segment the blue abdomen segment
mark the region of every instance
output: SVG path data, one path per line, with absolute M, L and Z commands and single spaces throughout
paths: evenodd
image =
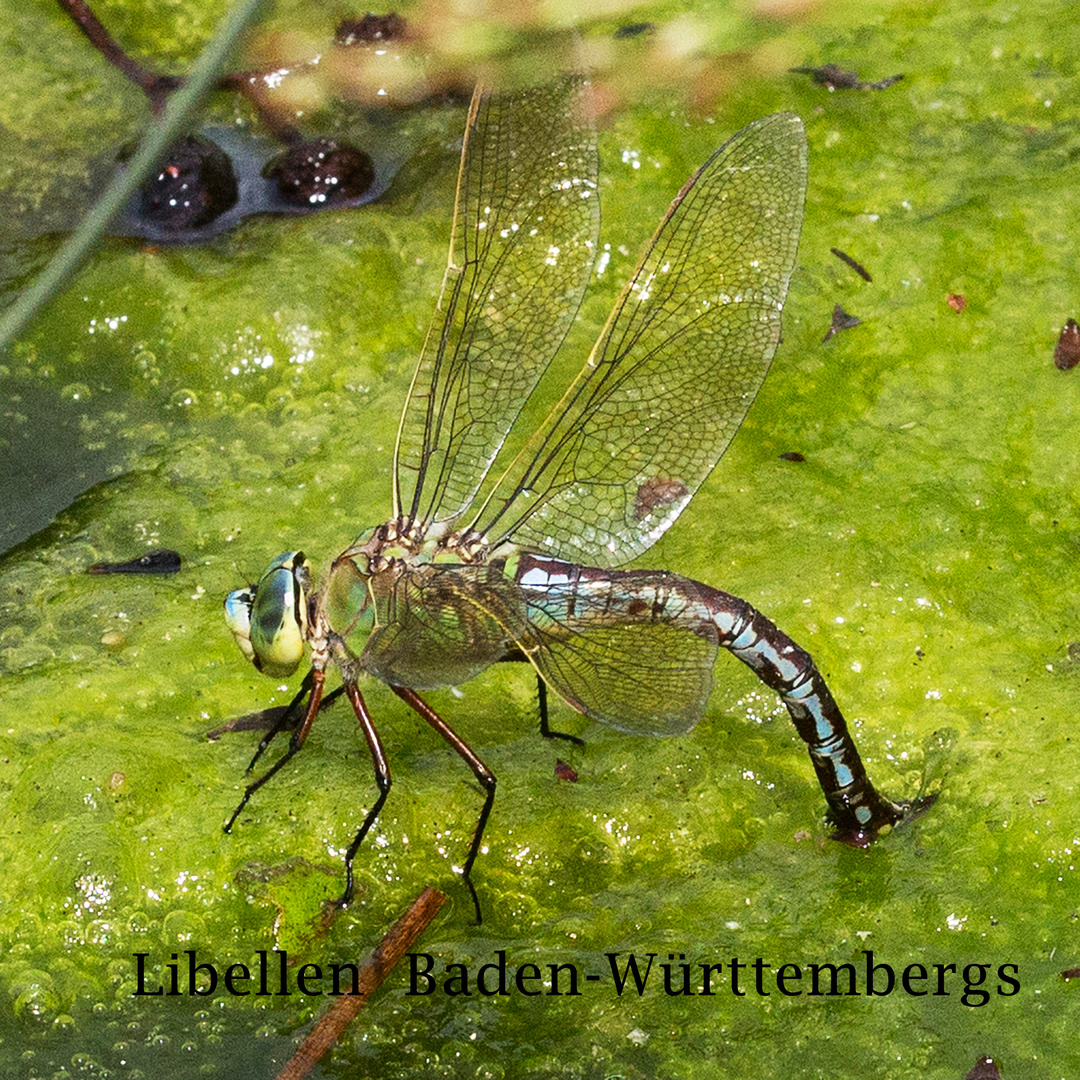
M 839 831 L 836 838 L 856 846 L 864 846 L 873 840 L 879 830 L 897 823 L 903 816 L 902 809 L 880 795 L 871 784 L 845 719 L 811 656 L 761 613 L 738 597 L 692 582 L 700 593 L 721 636 L 718 643 L 750 667 L 766 685 L 778 692 L 807 750 Z

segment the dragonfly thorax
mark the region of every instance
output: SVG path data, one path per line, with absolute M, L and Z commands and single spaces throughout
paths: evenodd
M 478 564 L 486 561 L 489 554 L 489 546 L 484 535 L 474 530 L 453 530 L 442 525 L 428 527 L 400 518 L 386 523 L 360 536 L 339 558 L 351 560 L 359 565 L 362 572 L 371 575 L 392 572 L 396 564 L 417 565 L 426 563 L 441 564 Z

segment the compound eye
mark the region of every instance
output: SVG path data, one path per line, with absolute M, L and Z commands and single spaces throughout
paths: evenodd
M 230 594 L 225 603 L 226 620 L 240 648 L 258 670 L 272 677 L 286 677 L 294 673 L 303 658 L 308 632 L 308 595 L 311 583 L 310 567 L 302 552 L 288 552 L 277 557 L 264 572 L 254 589 L 242 589 Z
M 249 661 L 255 663 L 255 654 L 251 641 L 251 612 L 254 599 L 254 593 L 251 588 L 243 588 L 230 593 L 224 603 L 225 620 L 238 646 Z

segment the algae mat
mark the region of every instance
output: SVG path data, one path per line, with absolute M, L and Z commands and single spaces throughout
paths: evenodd
M 382 686 L 366 687 L 397 783 L 357 868 L 359 899 L 322 939 L 308 922 L 340 887 L 342 850 L 375 797 L 365 746 L 346 707 L 330 709 L 297 759 L 255 799 L 231 837 L 220 826 L 239 798 L 255 735 L 205 736 L 233 716 L 287 700 L 295 686 L 265 681 L 241 660 L 221 621 L 221 600 L 280 551 L 301 547 L 320 565 L 386 514 L 395 423 L 444 267 L 462 109 L 450 103 L 365 122 L 364 135 L 396 172 L 386 196 L 367 208 L 295 218 L 255 218 L 199 246 L 168 247 L 110 238 L 2 360 L 0 627 L 0 779 L 6 824 L 0 846 L 0 1076 L 274 1076 L 327 998 L 328 979 L 297 986 L 299 967 L 361 961 L 392 920 L 428 882 L 452 897 L 414 961 L 393 975 L 344 1044 L 320 1067 L 324 1076 L 677 1077 L 695 1075 L 959 1079 L 986 1053 L 1011 1077 L 1074 1077 L 1080 1067 L 1078 986 L 1060 974 L 1080 965 L 1077 668 L 1078 376 L 1053 367 L 1056 334 L 1077 309 L 1078 77 L 1069 4 L 875 5 L 758 10 L 744 6 L 638 7 L 581 24 L 581 39 L 611 108 L 601 123 L 602 262 L 570 346 L 579 361 L 670 196 L 715 146 L 753 118 L 785 108 L 804 117 L 812 155 L 806 223 L 774 368 L 724 462 L 647 561 L 743 595 L 812 652 L 849 717 L 875 783 L 898 799 L 939 791 L 931 812 L 863 853 L 829 842 L 816 781 L 779 703 L 723 656 L 706 720 L 684 738 L 642 741 L 589 725 L 560 705 L 552 719 L 587 740 L 584 751 L 550 747 L 537 737 L 533 680 L 515 664 L 430 698 L 500 776 L 499 796 L 476 872 L 486 923 L 478 929 L 456 873 L 480 800 L 460 762 Z M 117 150 L 148 123 L 145 100 L 48 6 L 5 4 L 3 284 L 10 300 L 88 207 Z M 519 80 L 558 51 L 571 5 L 528 19 L 512 6 L 458 23 L 422 5 L 402 12 L 421 33 L 424 74 L 501 71 Z M 186 71 L 220 13 L 124 0 L 97 13 L 146 64 Z M 295 5 L 280 4 L 242 61 L 254 67 L 332 34 Z M 153 545 L 180 551 L 184 569 L 169 578 L 87 576 L 88 564 L 136 556 Z M 228 993 L 224 969 L 266 965 L 275 992 L 278 952 L 288 952 L 287 995 Z M 830 90 L 786 69 L 831 64 L 894 84 L 882 90 Z M 143 989 L 186 987 L 188 951 L 222 972 L 214 995 L 134 996 Z M 307 105 L 324 120 L 360 125 L 358 102 L 322 99 L 312 83 Z M 211 123 L 252 122 L 241 103 L 216 95 Z M 837 303 L 862 323 L 822 342 Z M 849 963 L 857 981 L 833 994 L 825 966 Z M 554 777 L 560 754 L 577 770 L 576 785 Z M 859 261 L 872 282 L 829 253 L 834 246 Z

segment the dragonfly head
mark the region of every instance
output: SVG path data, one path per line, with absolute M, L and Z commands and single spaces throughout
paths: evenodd
M 298 551 L 283 553 L 273 560 L 255 585 L 231 592 L 224 602 L 226 622 L 240 649 L 258 670 L 272 677 L 286 677 L 295 672 L 302 659 L 309 630 L 308 599 L 311 589 L 311 570 L 304 554 Z

